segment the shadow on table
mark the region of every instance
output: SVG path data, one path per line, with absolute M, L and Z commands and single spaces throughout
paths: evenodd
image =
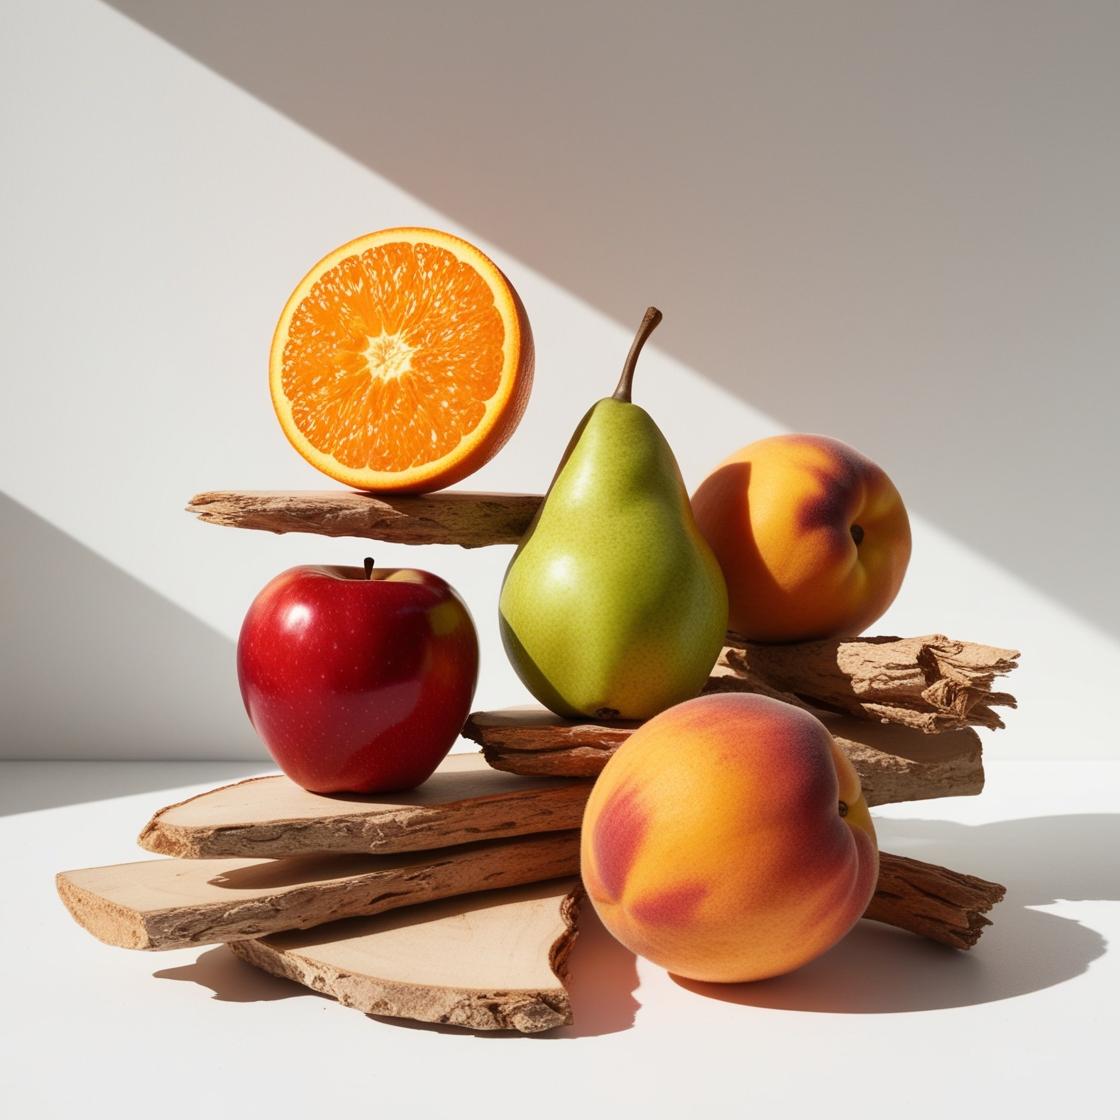
M 194 983 L 210 989 L 213 999 L 224 1002 L 250 1002 L 271 1001 L 301 996 L 312 996 L 314 992 L 294 982 L 270 975 L 244 962 L 223 945 L 204 951 L 192 964 L 159 970 L 153 974 L 154 978 Z
M 535 1037 L 552 1038 L 570 1038 L 591 1037 L 622 1032 L 633 1026 L 640 1004 L 634 995 L 639 983 L 635 956 L 612 937 L 603 926 L 589 900 L 585 900 L 580 909 L 579 934 L 569 961 L 570 972 L 566 984 L 571 1000 L 573 1015 L 573 1024 Z
M 0 817 L 65 806 L 84 804 L 148 793 L 155 795 L 168 790 L 168 797 L 159 797 L 152 806 L 152 812 L 171 798 L 170 793 L 183 787 L 205 783 L 226 784 L 260 773 L 268 767 L 267 761 L 228 762 L 224 761 L 79 762 L 62 760 L 28 761 L 5 760 L 3 779 L 0 783 Z M 145 813 L 138 810 L 134 831 L 141 827 Z
M 1120 849 L 1120 814 L 1085 814 L 1014 820 L 974 826 L 945 821 L 884 819 L 877 822 L 882 848 L 994 879 L 1008 886 L 1007 898 L 990 913 L 993 922 L 972 951 L 958 952 L 875 922 L 861 922 L 838 946 L 807 966 L 786 976 L 748 984 L 707 984 L 674 977 L 679 986 L 714 999 L 748 1006 L 839 1013 L 882 1013 L 933 1010 L 994 1002 L 1045 989 L 1080 975 L 1108 949 L 1101 934 L 1075 920 L 1034 909 L 1063 900 L 1120 900 L 1120 881 L 1113 853 Z

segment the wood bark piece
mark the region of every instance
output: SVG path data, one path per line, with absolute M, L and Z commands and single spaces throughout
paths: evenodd
M 420 495 L 392 495 L 340 490 L 315 492 L 235 491 L 204 492 L 193 497 L 185 508 L 204 522 L 277 533 L 298 532 L 337 537 L 360 537 L 401 544 L 450 544 L 470 548 L 519 542 L 543 499 L 538 495 L 446 491 Z
M 386 853 L 442 848 L 482 840 L 578 828 L 591 785 L 588 780 L 551 778 L 528 779 L 498 772 L 487 764 L 480 753 L 449 755 L 430 779 L 414 791 L 384 795 L 317 795 L 304 790 L 283 775 L 261 776 L 225 786 L 159 810 L 140 833 L 139 844 L 149 851 L 182 858 L 257 857 L 278 858 L 315 852 Z
M 805 704 L 870 720 L 897 723 L 931 734 L 973 726 L 1000 728 L 1005 725 L 995 708 L 1017 706 L 1010 693 L 992 691 L 994 679 L 1015 669 L 1020 652 L 933 635 L 912 638 L 868 637 L 782 645 L 751 644 L 730 634 L 721 661 L 743 680 L 745 689 L 778 690 Z M 733 682 L 723 681 L 725 687 L 734 687 Z
M 309 931 L 293 931 L 229 945 L 240 958 L 272 974 L 292 980 L 368 1014 L 452 1025 L 480 1031 L 512 1030 L 533 1034 L 572 1022 L 570 1000 L 562 982 L 568 954 L 575 939 L 580 889 L 577 880 L 566 879 L 419 905 L 392 914 L 341 922 Z
M 865 720 L 817 712 L 858 771 L 868 804 L 875 805 L 940 797 L 979 794 L 984 784 L 981 742 L 976 732 L 968 728 L 930 736 L 906 727 L 871 723 Z M 471 713 L 462 734 L 480 744 L 488 764 L 502 770 L 523 775 L 558 774 L 585 777 L 597 775 L 614 752 L 639 724 L 582 723 L 562 720 L 544 709 L 509 709 L 500 711 Z
M 403 906 L 478 891 L 578 874 L 579 864 L 578 831 L 486 842 L 433 851 L 380 856 L 306 856 L 283 860 L 158 860 L 64 872 L 56 877 L 57 890 L 73 917 L 93 935 L 110 944 L 133 949 L 158 950 L 254 937 L 284 930 L 303 929 L 348 917 L 368 916 Z
M 880 852 L 880 871 L 875 894 L 863 917 L 901 928 L 957 949 L 967 949 L 973 947 L 991 921 L 985 915 L 1004 897 L 1006 888 L 994 882 L 901 856 Z

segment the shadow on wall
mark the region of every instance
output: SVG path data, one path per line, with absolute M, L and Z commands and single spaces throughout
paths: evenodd
M 1113 46 L 1120 32 L 1120 7 L 1023 4 L 1010 25 L 1002 6 L 910 5 L 650 5 L 644 0 L 547 6 L 488 0 L 462 5 L 356 5 L 347 2 L 112 0 L 111 5 L 379 173 L 627 325 L 652 300 L 668 312 L 657 344 L 794 430 L 823 431 L 853 443 L 887 467 L 913 509 L 1115 634 L 1120 622 L 1120 598 L 1110 593 L 1118 538 L 1116 519 L 1102 516 L 1105 480 L 1116 473 L 1117 260 L 1120 256 L 1120 159 L 1110 108 L 1120 96 Z M 1093 548 L 1071 548 L 1089 525 L 1098 538 Z
M 56 807 L 119 799 L 134 795 L 177 790 L 193 785 L 231 783 L 273 768 L 266 760 L 250 760 L 234 762 L 211 760 L 191 761 L 107 762 L 95 759 L 83 762 L 41 759 L 4 762 L 0 784 L 0 817 Z M 136 817 L 141 820 L 161 805 L 157 800 L 149 810 L 137 810 Z M 163 803 L 173 801 L 171 795 L 161 799 Z
M 265 765 L 268 758 L 245 717 L 237 685 L 233 643 L 8 497 L 0 493 L 0 584 L 3 588 L 4 637 L 0 667 L 0 710 L 4 712 L 0 759 L 258 759 Z

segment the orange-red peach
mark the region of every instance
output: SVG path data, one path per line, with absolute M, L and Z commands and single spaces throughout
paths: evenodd
M 733 982 L 774 977 L 803 965 L 835 944 L 861 916 L 871 899 L 878 876 L 878 853 L 874 830 L 856 772 L 822 723 L 808 712 L 763 696 L 719 693 L 684 702 L 646 722 L 616 751 L 595 783 L 583 820 L 581 863 L 585 888 L 605 926 L 627 948 L 680 976 L 700 981 Z
M 895 598 L 907 568 L 911 547 L 909 520 L 900 495 L 887 475 L 875 464 L 849 446 L 828 437 L 812 435 L 781 435 L 754 442 L 725 459 L 699 487 L 691 500 L 697 524 L 721 565 L 729 592 L 729 628 L 755 641 L 782 642 L 859 634 L 881 616 Z

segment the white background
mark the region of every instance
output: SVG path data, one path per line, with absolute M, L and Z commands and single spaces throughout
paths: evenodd
M 730 450 L 779 429 L 823 431 L 849 441 L 886 467 L 907 500 L 915 525 L 914 558 L 906 585 L 880 632 L 941 632 L 1025 651 L 1013 685 L 1023 705 L 987 749 L 1000 757 L 1116 758 L 1116 735 L 1095 704 L 1120 677 L 1115 428 L 1120 341 L 1119 7 L 1084 3 L 671 5 L 132 3 L 137 15 L 166 39 L 93 0 L 6 3 L 0 51 L 4 145 L 3 402 L 0 471 L 5 640 L 0 678 L 6 758 L 263 758 L 241 711 L 231 657 L 241 618 L 257 589 L 292 563 L 361 560 L 362 543 L 232 532 L 194 523 L 181 508 L 200 489 L 331 486 L 288 447 L 269 405 L 265 366 L 272 327 L 290 288 L 324 251 L 365 230 L 406 223 L 445 226 L 493 253 L 523 295 L 535 329 L 539 368 L 530 410 L 512 442 L 470 485 L 501 490 L 542 490 L 583 410 L 609 390 L 643 307 L 656 302 L 667 316 L 640 370 L 636 395 L 665 429 L 691 488 Z M 525 697 L 496 640 L 496 595 L 509 551 L 381 547 L 379 563 L 425 565 L 451 579 L 468 599 L 485 644 L 480 706 L 512 705 Z
M 542 1117 L 578 1107 L 739 1113 L 760 1103 L 781 1114 L 812 1097 L 835 1115 L 874 1115 L 885 1102 L 913 1117 L 1013 1104 L 1025 1115 L 1085 1105 L 1106 1086 L 1117 1025 L 1105 941 L 1116 927 L 1117 734 L 1107 706 L 1120 679 L 1116 434 L 1120 356 L 1120 6 L 1110 2 L 434 3 L 4 0 L 0 40 L 2 413 L 0 448 L 0 758 L 36 760 L 4 767 L 0 804 L 10 890 L 0 894 L 5 1004 L 2 1083 L 30 1116 L 163 1099 L 162 1115 L 340 1107 L 502 1113 L 535 1094 Z M 367 230 L 399 224 L 437 225 L 472 239 L 494 256 L 522 294 L 535 330 L 539 366 L 530 410 L 513 440 L 470 486 L 541 491 L 583 410 L 612 388 L 635 325 L 649 302 L 666 313 L 640 368 L 635 395 L 664 427 L 691 488 L 730 450 L 776 430 L 820 431 L 845 439 L 881 463 L 906 497 L 914 525 L 914 562 L 881 632 L 946 634 L 1022 649 L 1007 730 L 984 737 L 991 779 L 983 797 L 884 810 L 883 845 L 1008 882 L 1009 896 L 976 953 L 956 959 L 865 924 L 812 972 L 744 998 L 770 1011 L 695 996 L 643 964 L 621 968 L 609 941 L 590 931 L 573 977 L 582 1038 L 556 1045 L 392 1028 L 240 971 L 211 950 L 165 962 L 103 949 L 63 919 L 49 881 L 54 869 L 133 858 L 132 835 L 165 799 L 268 764 L 241 711 L 232 656 L 242 614 L 260 586 L 293 563 L 360 561 L 363 543 L 236 532 L 194 523 L 181 508 L 197 490 L 330 487 L 288 447 L 269 406 L 265 365 L 273 323 L 296 280 L 329 248 Z M 496 597 L 509 551 L 376 546 L 378 563 L 423 565 L 448 577 L 468 599 L 484 643 L 478 706 L 508 706 L 526 698 L 496 640 Z M 129 767 L 70 766 L 49 760 L 148 759 Z

